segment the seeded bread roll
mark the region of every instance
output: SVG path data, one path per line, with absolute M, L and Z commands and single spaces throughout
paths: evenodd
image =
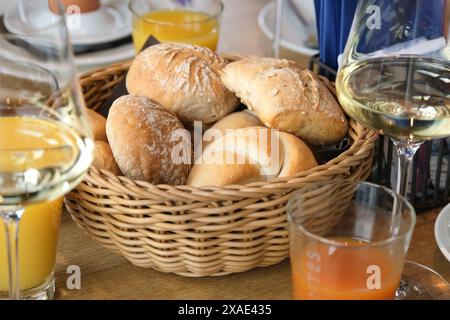
M 103 141 L 95 141 L 94 157 L 92 165 L 98 169 L 104 169 L 110 171 L 116 175 L 121 176 L 122 174 L 115 160 L 109 144 Z
M 337 101 L 322 82 L 311 71 L 302 69 L 294 62 L 280 59 L 252 57 L 231 63 L 224 68 L 221 74 L 221 78 L 226 87 L 235 93 L 250 109 L 254 111 L 266 126 L 291 133 L 312 144 L 319 145 L 333 144 L 341 140 L 348 133 L 348 123 L 344 113 Z
M 227 89 L 222 83 L 218 72 L 225 67 L 226 61 L 207 48 L 184 44 L 166 43 L 147 48 L 135 58 L 129 70 L 126 81 L 127 88 L 130 93 L 147 96 L 158 102 L 175 114 L 184 123 L 190 123 L 197 120 L 207 124 L 218 121 L 231 112 L 237 107 L 238 101 L 234 94 Z
M 299 138 L 287 133 L 263 127 L 248 127 L 250 128 L 239 129 L 208 145 L 203 152 L 202 156 L 193 167 L 188 178 L 187 184 L 194 187 L 211 186 L 222 186 L 270 180 L 274 178 L 291 177 L 301 172 L 316 167 L 317 163 L 311 150 Z
M 109 142 L 116 161 L 122 173 L 131 179 L 145 181 L 155 184 L 184 185 L 189 174 L 190 164 L 184 164 L 182 160 L 182 153 L 172 154 L 180 145 L 180 137 L 187 134 L 179 120 L 162 106 L 147 97 L 134 95 L 127 95 L 116 100 L 110 109 L 106 127 Z

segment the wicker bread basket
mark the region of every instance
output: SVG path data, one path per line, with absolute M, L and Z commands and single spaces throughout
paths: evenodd
M 91 168 L 82 183 L 65 198 L 66 207 L 78 226 L 104 247 L 125 257 L 134 265 L 187 276 L 214 276 L 246 271 L 258 267 L 265 267 L 279 263 L 289 256 L 289 243 L 286 213 L 287 199 L 296 189 L 312 182 L 342 179 L 354 181 L 366 179 L 371 171 L 372 158 L 376 134 L 350 120 L 350 148 L 339 156 L 325 164 L 291 178 L 277 179 L 273 181 L 223 187 L 194 188 L 186 186 L 155 185 L 116 176 L 109 172 Z M 81 76 L 81 82 L 87 106 L 95 110 L 110 97 L 113 88 L 125 75 L 131 63 L 127 62 L 100 69 Z M 316 223 L 326 225 L 333 219 L 332 214 L 321 214 Z M 324 80 L 327 85 L 333 90 L 332 85 Z

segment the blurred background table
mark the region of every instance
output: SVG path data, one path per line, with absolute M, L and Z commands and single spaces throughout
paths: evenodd
M 165 274 L 149 269 L 143 269 L 134 266 L 123 258 L 107 251 L 83 234 L 76 226 L 66 212 L 63 217 L 56 269 L 57 285 L 57 299 L 239 299 L 288 299 L 292 298 L 289 260 L 269 268 L 258 269 L 244 273 L 221 277 L 193 279 L 170 274 Z M 271 42 L 264 37 L 257 25 L 258 13 L 270 0 L 224 0 L 225 8 L 219 47 L 219 52 L 235 52 L 265 56 L 272 55 Z M 433 210 L 419 216 L 408 258 L 419 263 L 432 267 L 450 281 L 450 266 L 437 247 L 434 236 L 434 222 L 440 210 Z M 65 272 L 70 265 L 78 265 L 81 270 L 81 290 L 69 290 L 65 284 L 69 275 Z M 297 57 L 304 65 L 309 58 Z

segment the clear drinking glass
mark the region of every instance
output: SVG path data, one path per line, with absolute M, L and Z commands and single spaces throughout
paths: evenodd
M 135 46 L 136 52 L 140 51 L 150 36 L 153 36 L 161 42 L 179 42 L 193 44 L 207 47 L 214 51 L 217 49 L 220 29 L 220 21 L 224 6 L 221 0 L 131 0 L 129 6 L 133 16 L 133 41 Z
M 426 272 L 426 277 L 422 277 L 424 269 L 411 262 L 405 263 L 405 258 L 408 250 L 416 220 L 415 210 L 405 198 L 384 187 L 364 182 L 352 182 L 335 180 L 308 184 L 295 193 L 288 203 L 288 216 L 291 247 L 291 261 L 294 299 L 314 299 L 385 300 L 399 298 L 448 298 L 449 284 L 440 277 L 440 286 L 435 286 L 434 278 Z M 405 281 L 415 285 L 411 287 L 404 286 Z
M 450 36 L 449 29 L 449 0 L 360 0 L 358 5 L 346 48 L 341 62 L 336 83 L 339 100 L 346 112 L 353 118 L 364 125 L 385 135 L 392 139 L 397 150 L 399 162 L 396 191 L 405 196 L 407 195 L 408 178 L 413 156 L 423 142 L 427 140 L 450 136 L 450 47 L 448 41 Z
M 57 247 L 63 203 L 62 197 L 57 199 L 30 205 L 24 207 L 24 212 L 21 218 L 18 233 L 18 262 L 20 278 L 21 297 L 28 299 L 34 299 L 38 300 L 51 299 L 54 297 L 55 285 L 54 272 L 56 260 Z M 7 298 L 9 290 L 9 283 L 7 246 L 5 230 L 1 225 L 0 232 L 0 299 Z
M 1 296 L 8 295 L 12 299 L 51 298 L 54 285 L 51 263 L 54 267 L 57 232 L 62 203 L 60 199 L 81 181 L 92 160 L 93 143 L 92 134 L 85 116 L 84 104 L 73 61 L 73 55 L 66 26 L 63 6 L 56 0 L 50 0 L 57 4 L 57 14 L 49 11 L 49 0 L 18 0 L 13 2 L 5 15 L 6 30 L 0 30 L 0 216 L 4 224 L 7 264 L 0 272 L 8 274 L 8 290 L 0 292 Z M 30 240 L 35 235 L 42 235 L 35 241 Z M 25 247 L 19 242 L 24 239 Z

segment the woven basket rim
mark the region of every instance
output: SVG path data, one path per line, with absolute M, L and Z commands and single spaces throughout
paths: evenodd
M 87 174 L 94 174 L 97 179 L 108 181 L 114 180 L 125 184 L 138 186 L 143 189 L 152 189 L 157 188 L 165 191 L 170 190 L 177 190 L 183 192 L 208 192 L 212 192 L 224 194 L 228 192 L 236 190 L 250 192 L 254 189 L 268 188 L 273 189 L 279 186 L 285 189 L 287 184 L 294 183 L 301 178 L 303 182 L 307 183 L 309 177 L 317 178 L 317 176 L 327 171 L 332 172 L 335 170 L 339 171 L 340 164 L 358 154 L 361 148 L 365 145 L 372 146 L 379 135 L 375 132 L 364 127 L 352 119 L 349 119 L 349 134 L 352 140 L 350 148 L 342 153 L 337 157 L 325 163 L 291 177 L 280 178 L 276 178 L 266 181 L 243 184 L 229 185 L 220 187 L 210 186 L 195 187 L 184 185 L 172 186 L 174 185 L 160 184 L 156 185 L 146 181 L 132 180 L 124 176 L 117 176 L 108 170 L 100 169 L 91 166 Z M 133 60 L 129 60 L 106 66 L 84 73 L 80 77 L 80 84 L 82 85 L 88 81 L 92 81 L 106 73 L 110 73 L 127 72 Z M 354 130 L 357 135 L 351 136 L 351 130 Z M 325 83 L 329 88 L 329 83 Z M 324 179 L 328 179 L 328 174 Z

